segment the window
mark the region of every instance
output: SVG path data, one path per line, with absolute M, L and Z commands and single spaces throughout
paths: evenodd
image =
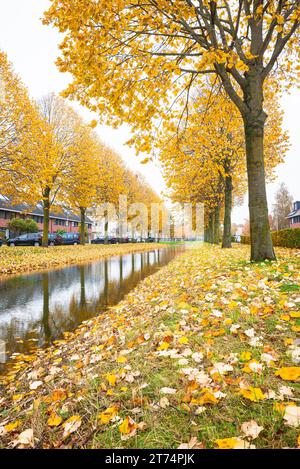
M 55 225 L 63 226 L 67 226 L 66 223 L 66 221 L 61 219 L 55 219 Z

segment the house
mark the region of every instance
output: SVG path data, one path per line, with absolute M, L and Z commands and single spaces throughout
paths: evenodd
M 287 217 L 288 220 L 289 218 L 289 224 L 290 228 L 300 228 L 300 201 L 296 201 L 293 205 L 293 210 Z
M 20 218 L 32 218 L 38 225 L 39 231 L 43 231 L 43 210 L 41 202 L 34 207 L 31 207 L 26 204 L 12 204 L 8 197 L 0 195 L 0 233 L 4 234 L 7 237 L 9 237 L 8 222 L 12 219 L 17 217 Z M 50 212 L 49 231 L 50 233 L 54 233 L 58 231 L 64 231 L 68 233 L 79 232 L 80 217 L 68 210 L 64 209 L 61 209 L 54 212 Z M 86 223 L 88 230 L 89 238 L 92 232 L 92 220 L 86 216 Z

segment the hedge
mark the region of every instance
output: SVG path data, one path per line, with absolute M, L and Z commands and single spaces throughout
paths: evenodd
M 293 248 L 300 248 L 300 228 L 296 228 L 292 229 L 286 229 L 272 232 L 272 236 L 273 244 L 276 246 L 286 247 Z
M 274 246 L 286 247 L 291 248 L 300 248 L 300 228 L 297 228 L 293 229 L 287 229 L 276 231 L 272 231 L 271 233 Z M 246 244 L 250 244 L 250 237 L 248 236 L 241 236 L 241 243 Z

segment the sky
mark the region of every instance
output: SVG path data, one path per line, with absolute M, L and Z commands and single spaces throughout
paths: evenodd
M 33 98 L 38 98 L 51 92 L 60 93 L 71 80 L 71 75 L 60 73 L 55 65 L 55 61 L 59 54 L 58 45 L 62 39 L 56 29 L 43 25 L 40 19 L 50 4 L 49 0 L 0 0 L 0 48 L 7 53 L 17 72 L 29 90 L 30 94 Z M 300 167 L 299 163 L 300 153 L 300 121 L 299 117 L 300 103 L 300 90 L 293 89 L 290 94 L 286 94 L 282 99 L 282 104 L 284 111 L 284 127 L 289 131 L 291 147 L 284 164 L 278 166 L 276 173 L 277 178 L 274 183 L 268 184 L 267 189 L 269 207 L 271 211 L 275 193 L 281 181 L 285 182 L 295 201 L 300 199 Z M 130 137 L 130 129 L 125 125 L 116 130 L 106 126 L 98 126 L 97 131 L 103 140 L 121 154 L 130 168 L 140 171 L 155 190 L 160 194 L 166 190 L 163 178 L 158 163 L 139 164 L 143 157 L 136 157 L 134 149 L 129 147 L 125 144 Z M 244 205 L 233 209 L 233 223 L 243 223 L 248 216 L 247 197 L 245 197 Z M 72 104 L 88 122 L 94 118 L 87 110 L 77 105 Z

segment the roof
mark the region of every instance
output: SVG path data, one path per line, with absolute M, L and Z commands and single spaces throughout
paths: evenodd
M 43 216 L 43 210 L 42 203 L 39 203 L 34 207 L 27 204 L 12 204 L 9 198 L 0 194 L 0 209 L 15 212 L 22 213 L 26 213 L 30 215 Z M 62 220 L 80 222 L 81 218 L 70 210 L 65 209 L 61 208 L 61 212 L 50 212 L 50 218 L 54 219 L 53 218 Z M 92 220 L 89 217 L 85 217 L 85 221 L 92 224 Z
M 300 216 L 300 209 L 296 210 L 295 210 L 290 213 L 286 218 L 293 218 L 297 216 Z

